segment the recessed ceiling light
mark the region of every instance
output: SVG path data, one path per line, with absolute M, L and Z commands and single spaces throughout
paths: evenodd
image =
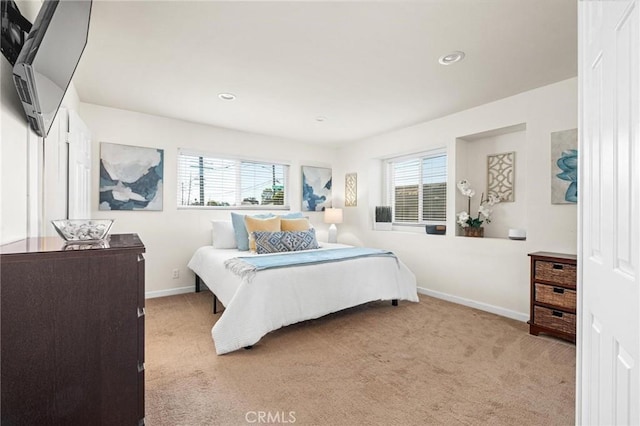
M 237 97 L 233 94 L 229 93 L 222 93 L 218 94 L 218 96 L 221 100 L 230 101 L 237 99 L 235 98 Z
M 439 58 L 438 62 L 443 65 L 449 65 L 460 61 L 464 59 L 465 55 L 465 53 L 461 51 L 455 51 L 448 54 L 444 55 Z
M 327 120 L 327 117 L 323 116 L 318 116 L 317 118 L 316 116 L 316 121 L 321 122 L 323 122 Z

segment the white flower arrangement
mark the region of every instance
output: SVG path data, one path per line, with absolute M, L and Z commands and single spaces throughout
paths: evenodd
M 484 193 L 482 193 L 477 215 L 475 218 L 470 215 L 471 207 L 471 198 L 475 195 L 475 191 L 470 187 L 470 183 L 464 179 L 457 183 L 458 188 L 462 194 L 468 198 L 468 211 L 463 211 L 457 214 L 457 222 L 462 228 L 471 227 L 480 228 L 484 222 L 491 223 L 491 207 L 500 202 L 500 197 L 490 193 L 486 199 L 484 197 Z

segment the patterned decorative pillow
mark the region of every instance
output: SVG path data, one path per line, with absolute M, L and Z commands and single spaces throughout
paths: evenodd
M 256 245 L 256 252 L 259 254 L 273 253 L 317 249 L 318 245 L 314 229 L 310 229 L 306 231 L 269 232 L 257 231 L 253 233 Z

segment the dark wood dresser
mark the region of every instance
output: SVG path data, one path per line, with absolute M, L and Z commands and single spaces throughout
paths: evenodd
M 0 424 L 8 425 L 144 425 L 144 309 L 145 299 L 143 243 L 136 234 L 111 235 L 107 243 L 92 245 L 67 245 L 59 238 L 34 238 L 0 246 L 1 350 L 1 405 Z
M 529 253 L 531 260 L 531 291 L 530 334 L 536 335 L 544 333 L 574 342 L 576 341 L 576 304 L 577 300 L 576 273 L 577 257 L 573 255 L 548 252 Z

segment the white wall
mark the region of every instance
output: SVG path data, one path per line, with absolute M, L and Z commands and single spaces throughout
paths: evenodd
M 2 142 L 0 146 L 0 198 L 1 202 L 0 215 L 0 244 L 6 243 L 37 235 L 57 235 L 48 220 L 66 218 L 66 194 L 67 146 L 64 140 L 65 125 L 61 127 L 59 121 L 66 121 L 66 113 L 58 114 L 46 139 L 39 138 L 28 126 L 27 119 L 12 80 L 12 67 L 6 58 L 2 57 L 0 74 L 1 88 L 0 96 L 2 101 L 1 113 Z M 22 14 L 33 23 L 42 3 L 38 1 L 19 1 L 15 1 Z M 78 110 L 79 97 L 72 82 L 61 103 L 61 107 Z
M 577 127 L 577 78 L 567 80 L 448 116 L 364 140 L 341 148 L 334 169 L 334 198 L 339 206 L 343 202 L 345 173 L 358 172 L 358 206 L 344 209 L 345 222 L 339 228 L 338 241 L 392 249 L 417 276 L 418 285 L 427 292 L 463 302 L 469 299 L 486 309 L 525 320 L 529 313 L 529 253 L 538 250 L 576 253 L 577 245 L 576 205 L 552 205 L 550 201 L 550 133 Z M 466 167 L 461 158 L 455 158 L 458 138 L 516 125 L 526 124 L 523 150 L 526 154 L 526 164 L 518 163 L 516 173 L 522 177 L 515 188 L 519 211 L 526 210 L 526 217 L 520 226 L 527 229 L 527 241 L 514 241 L 502 238 L 469 238 L 457 236 L 455 220 L 457 192 L 455 181 L 458 168 Z M 422 228 L 419 232 L 393 231 L 372 231 L 372 214 L 374 206 L 382 204 L 381 177 L 381 159 L 446 146 L 449 155 L 448 206 L 447 236 L 426 235 Z M 478 159 L 469 158 L 465 160 L 486 163 L 486 156 Z
M 8 61 L 4 58 L 0 58 L 1 66 L 0 72 L 2 105 L 1 118 L 0 169 L 0 197 L 1 201 L 0 214 L 0 243 L 6 243 L 25 238 L 27 234 L 27 190 L 28 186 L 27 175 L 27 161 L 29 137 L 26 118 L 12 81 L 12 70 Z
M 2 244 L 37 235 L 56 235 L 55 231 L 48 221 L 55 219 L 66 218 L 67 156 L 67 145 L 64 138 L 66 124 L 62 130 L 59 120 L 66 120 L 66 108 L 77 109 L 79 102 L 78 95 L 72 83 L 62 102 L 62 108 L 56 118 L 46 139 L 39 138 L 28 126 L 27 119 L 11 79 L 12 72 L 9 62 L 2 58 L 2 123 L 2 143 L 0 147 L 0 198 L 1 202 L 0 223 L 0 243 Z
M 81 103 L 80 114 L 92 133 L 93 169 L 93 183 L 92 218 L 115 218 L 112 233 L 138 233 L 146 246 L 146 290 L 148 295 L 155 296 L 170 294 L 174 291 L 192 291 L 195 279 L 186 266 L 191 256 L 198 247 L 211 243 L 210 219 L 230 219 L 229 211 L 211 209 L 207 210 L 177 209 L 176 193 L 177 156 L 178 148 L 198 150 L 212 153 L 275 161 L 290 162 L 290 203 L 292 211 L 299 211 L 301 200 L 301 165 L 310 165 L 331 167 L 336 154 L 336 149 L 306 144 L 274 137 L 246 133 L 85 103 Z M 100 142 L 105 142 L 164 149 L 164 190 L 163 211 L 98 211 L 99 163 Z M 318 230 L 318 238 L 326 240 L 326 227 L 322 222 L 322 213 L 306 212 Z M 180 279 L 172 279 L 172 269 L 180 269 Z
M 36 134 L 29 130 L 26 117 L 12 79 L 12 67 L 7 59 L 2 55 L 0 59 L 0 91 L 1 105 L 0 124 L 1 132 L 0 155 L 0 245 L 28 237 L 29 215 L 28 202 L 29 182 L 27 173 L 29 149 L 37 150 L 39 141 Z M 41 2 L 18 0 L 16 2 L 22 14 L 28 19 L 33 22 L 39 10 Z

